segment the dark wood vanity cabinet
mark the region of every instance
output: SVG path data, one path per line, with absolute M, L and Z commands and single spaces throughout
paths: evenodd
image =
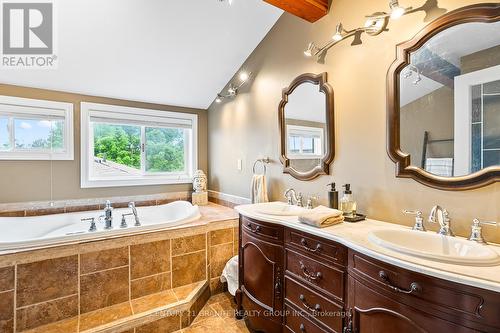
M 500 294 L 428 276 L 403 269 L 361 254 L 335 242 L 290 228 L 240 217 L 240 232 L 239 269 L 240 287 L 237 293 L 238 309 L 246 311 L 246 321 L 252 329 L 268 333 L 283 332 L 312 333 L 318 332 L 335 333 L 377 333 L 428 332 L 451 333 L 474 332 L 500 332 Z

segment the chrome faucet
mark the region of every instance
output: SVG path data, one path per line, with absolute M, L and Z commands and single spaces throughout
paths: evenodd
M 481 221 L 478 219 L 474 219 L 471 228 L 471 234 L 468 240 L 476 242 L 482 244 L 487 244 L 487 243 L 482 234 L 482 225 L 486 225 L 497 226 L 496 222 L 485 221 Z
M 449 218 L 449 214 L 447 210 L 438 205 L 437 205 L 432 208 L 428 221 L 432 223 L 439 223 L 440 227 L 438 234 L 446 236 L 454 236 L 454 234 L 451 229 L 451 219 Z
M 103 228 L 108 230 L 113 228 L 112 223 L 113 218 L 112 214 L 113 208 L 111 204 L 110 200 L 106 200 L 106 205 L 104 209 L 104 215 L 100 216 L 100 218 L 103 218 L 106 226 Z
M 294 203 L 295 201 L 295 205 L 300 206 L 298 207 L 303 207 L 303 197 L 301 193 L 299 191 L 298 195 L 295 190 L 291 188 L 285 191 L 284 195 L 287 200 L 287 203 L 290 205 L 294 205 Z
M 132 210 L 132 214 L 133 214 L 135 219 L 135 223 L 134 226 L 141 226 L 141 224 L 138 215 L 137 210 L 135 204 L 135 202 L 130 202 L 128 205 L 128 207 Z
M 415 223 L 412 229 L 412 230 L 421 231 L 426 231 L 424 224 L 424 220 L 422 217 L 422 212 L 417 210 L 412 210 L 414 211 L 408 210 L 403 210 L 403 213 L 406 214 L 411 215 L 415 215 Z

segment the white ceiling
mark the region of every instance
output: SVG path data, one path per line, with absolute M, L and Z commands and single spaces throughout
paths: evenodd
M 464 56 L 469 55 L 494 46 L 500 45 L 500 21 L 493 23 L 471 23 L 461 24 L 448 29 L 443 32 L 438 34 L 426 43 L 425 47 L 442 58 L 450 62 L 459 68 L 461 64 L 460 59 Z
M 1 83 L 5 83 L 59 90 L 110 97 L 206 109 L 278 19 L 282 11 L 260 0 L 233 0 L 231 5 L 215 0 L 65 0 L 56 2 L 58 68 L 54 70 L 0 70 Z
M 288 96 L 288 102 L 285 107 L 285 112 L 286 118 L 291 119 L 310 121 L 321 123 L 326 123 L 326 98 L 325 94 L 319 91 L 319 86 L 307 82 L 300 85 L 294 89 L 293 93 Z

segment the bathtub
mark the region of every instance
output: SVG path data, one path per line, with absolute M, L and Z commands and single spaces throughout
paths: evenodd
M 135 221 L 133 216 L 127 216 L 126 220 L 128 224 L 127 228 L 120 228 L 122 214 L 131 213 L 131 208 L 119 208 L 113 210 L 113 229 L 105 231 L 103 222 L 99 222 L 99 217 L 104 211 L 90 211 L 30 217 L 0 217 L 0 251 L 34 248 L 98 239 L 113 237 L 141 232 L 158 230 L 181 225 L 199 219 L 201 215 L 198 206 L 194 206 L 188 201 L 177 201 L 163 205 L 143 207 L 137 207 L 137 212 L 141 223 L 139 227 L 134 226 Z M 97 231 L 89 231 L 90 222 L 82 222 L 81 219 L 95 217 L 97 227 Z

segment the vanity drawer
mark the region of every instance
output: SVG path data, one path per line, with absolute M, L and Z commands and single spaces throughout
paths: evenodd
M 276 225 L 268 223 L 257 221 L 240 215 L 242 230 L 258 238 L 270 241 L 283 241 L 283 227 Z
M 340 265 L 345 266 L 347 262 L 347 250 L 344 246 L 332 241 L 326 240 L 322 238 L 305 233 L 289 228 L 285 228 L 285 244 L 288 246 L 305 253 L 314 255 L 321 259 L 324 259 Z
M 331 331 L 325 329 L 316 324 L 312 321 L 307 318 L 307 316 L 296 310 L 292 307 L 287 304 L 285 306 L 285 332 L 302 333 L 326 333 Z
M 303 281 L 322 290 L 319 291 L 328 293 L 338 300 L 343 301 L 344 297 L 345 272 L 331 265 L 326 264 L 305 256 L 290 249 L 285 249 L 286 257 L 286 269 L 289 274 L 298 278 L 298 281 Z
M 336 332 L 342 332 L 342 306 L 335 304 L 306 286 L 299 283 L 287 276 L 285 279 L 285 297 L 286 301 L 291 303 L 301 310 L 308 313 L 313 318 L 322 323 Z
M 463 325 L 467 324 L 471 328 L 478 329 L 484 324 L 496 327 L 500 325 L 499 311 L 500 307 L 500 297 L 494 292 L 448 281 L 409 271 L 371 258 L 353 251 L 349 249 L 349 274 L 367 286 L 372 286 L 393 299 L 433 315 Z

